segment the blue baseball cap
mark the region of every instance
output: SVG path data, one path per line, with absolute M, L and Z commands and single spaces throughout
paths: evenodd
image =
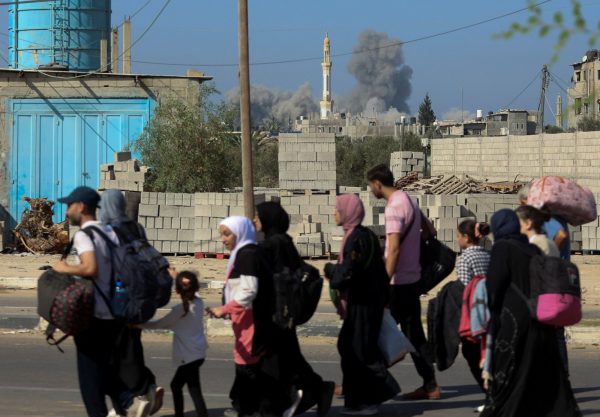
M 68 196 L 58 199 L 59 203 L 67 204 L 78 203 L 80 202 L 85 204 L 89 208 L 93 209 L 99 207 L 100 195 L 93 189 L 89 187 L 85 186 L 81 186 L 74 189 Z

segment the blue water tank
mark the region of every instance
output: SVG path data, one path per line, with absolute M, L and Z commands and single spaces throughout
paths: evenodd
M 74 71 L 94 71 L 100 69 L 100 39 L 109 39 L 111 27 L 111 0 L 57 0 L 35 3 L 20 3 L 15 0 L 15 5 L 9 6 L 9 60 L 11 69 L 34 69 L 56 63 Z

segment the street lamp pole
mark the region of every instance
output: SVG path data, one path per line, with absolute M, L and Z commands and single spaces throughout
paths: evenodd
M 242 170 L 244 209 L 245 216 L 251 219 L 254 217 L 254 206 L 252 156 L 250 104 L 249 50 L 248 31 L 248 0 L 238 0 L 238 36 L 239 58 L 240 100 L 241 139 L 242 145 Z

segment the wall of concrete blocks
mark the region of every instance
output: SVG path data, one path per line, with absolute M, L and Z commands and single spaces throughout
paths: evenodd
M 443 175 L 447 174 L 460 175 L 467 174 L 479 178 L 486 178 L 490 181 L 500 181 L 529 180 L 546 175 L 559 175 L 576 180 L 579 184 L 589 187 L 595 193 L 600 193 L 600 131 L 559 134 L 550 134 L 519 136 L 485 137 L 472 137 L 437 139 L 432 140 L 431 171 L 433 175 Z
M 138 160 L 132 159 L 131 152 L 115 152 L 115 162 L 108 164 L 104 164 L 100 166 L 100 185 L 99 190 L 112 189 L 118 189 L 125 191 L 141 192 L 145 191 L 145 184 L 149 171 L 148 167 L 141 165 Z
M 400 178 L 415 172 L 423 176 L 425 164 L 425 157 L 423 152 L 413 152 L 404 151 L 400 152 L 393 152 L 390 156 L 390 167 L 396 179 Z
M 138 215 L 138 221 L 145 227 L 148 239 L 155 248 L 163 253 L 187 254 L 195 252 L 195 203 L 194 194 L 143 192 L 141 198 Z
M 280 134 L 279 139 L 278 153 L 279 165 L 279 188 L 289 190 L 336 190 L 336 167 L 335 134 L 300 134 L 290 133 L 288 134 Z

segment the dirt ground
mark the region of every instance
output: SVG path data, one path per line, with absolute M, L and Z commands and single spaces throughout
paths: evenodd
M 600 256 L 590 256 L 574 255 L 573 262 L 579 266 L 584 296 L 585 310 L 596 310 L 599 314 L 593 314 L 594 318 L 600 319 Z M 40 267 L 54 263 L 60 257 L 56 256 L 21 254 L 13 254 L 9 255 L 3 254 L 0 258 L 0 277 L 37 277 L 41 274 Z M 198 272 L 203 281 L 223 281 L 227 261 L 214 259 L 196 259 L 190 256 L 168 257 L 174 267 L 179 270 L 189 269 Z M 309 261 L 321 270 L 327 261 L 323 260 Z M 426 298 L 432 297 L 437 292 L 433 291 Z M 454 279 L 453 273 L 448 279 Z

